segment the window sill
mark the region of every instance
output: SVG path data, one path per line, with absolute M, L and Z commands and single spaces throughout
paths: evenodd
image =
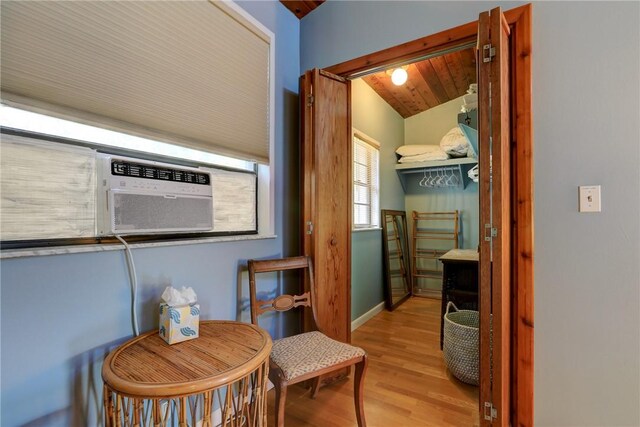
M 359 232 L 376 231 L 382 230 L 382 228 L 380 227 L 374 227 L 370 228 L 362 228 L 352 229 L 352 232 L 359 233 Z
M 96 244 L 94 245 L 84 245 L 17 249 L 9 249 L 0 251 L 0 259 L 7 259 L 29 257 L 81 253 L 102 252 L 123 250 L 124 246 L 121 244 Z M 206 237 L 195 239 L 176 240 L 159 242 L 155 242 L 133 243 L 128 245 L 133 249 L 158 247 L 179 246 L 199 244 L 240 241 L 270 239 L 275 239 L 277 235 L 240 235 L 238 236 L 228 236 Z

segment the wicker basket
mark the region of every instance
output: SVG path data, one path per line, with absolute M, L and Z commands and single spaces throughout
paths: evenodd
M 443 352 L 445 363 L 453 375 L 461 381 L 469 384 L 478 385 L 479 371 L 479 312 L 471 310 L 459 310 L 452 302 L 448 302 L 446 312 L 444 318 L 444 335 Z

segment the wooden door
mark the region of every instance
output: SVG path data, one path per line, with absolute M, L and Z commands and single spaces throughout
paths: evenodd
M 343 342 L 350 342 L 351 336 L 351 277 L 350 264 L 352 207 L 351 209 L 352 159 L 350 100 L 350 82 L 343 78 L 317 69 L 305 73 L 301 78 L 300 90 L 301 108 L 303 199 L 303 253 L 310 256 L 314 262 L 315 302 L 318 328 L 330 337 Z
M 481 283 L 480 298 L 480 421 L 483 426 L 495 425 L 508 426 L 510 422 L 510 362 L 511 336 L 510 331 L 511 247 L 510 160 L 511 156 L 510 115 L 509 44 L 509 26 L 499 7 L 480 15 L 478 26 L 478 64 L 480 159 L 480 226 L 484 233 L 481 237 L 480 254 L 480 279 Z

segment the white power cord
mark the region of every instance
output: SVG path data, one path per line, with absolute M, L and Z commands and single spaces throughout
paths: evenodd
M 126 241 L 118 235 L 114 236 L 124 245 L 130 281 L 131 289 L 131 308 L 132 324 L 134 336 L 138 336 L 139 334 L 138 321 L 136 311 L 137 289 L 137 283 L 135 267 L 130 247 Z

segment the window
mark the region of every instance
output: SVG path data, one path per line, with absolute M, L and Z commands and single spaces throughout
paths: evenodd
M 0 110 L 0 124 L 3 130 L 1 143 L 2 149 L 0 181 L 1 192 L 0 237 L 1 242 L 26 242 L 17 246 L 38 246 L 37 241 L 56 239 L 87 239 L 86 244 L 98 237 L 96 199 L 101 196 L 96 183 L 99 164 L 97 157 L 99 152 L 201 168 L 210 173 L 213 196 L 213 231 L 207 235 L 256 233 L 257 229 L 257 205 L 260 170 L 263 166 L 256 163 L 142 138 L 1 105 Z
M 86 142 L 95 146 L 129 151 L 133 157 L 136 152 L 177 158 L 195 162 L 246 170 L 253 170 L 255 166 L 254 162 L 245 161 L 198 150 L 109 130 L 32 112 L 0 104 L 0 126 L 80 141 Z
M 192 237 L 249 234 L 266 237 L 274 234 L 273 148 L 275 111 L 275 35 L 233 2 L 197 2 L 6 2 L 2 4 L 2 70 L 0 120 L 2 130 L 0 240 L 3 248 L 42 245 L 97 242 L 103 230 L 95 225 L 105 205 L 115 213 L 115 203 L 109 204 L 99 190 L 104 163 L 101 153 L 203 169 L 209 175 L 213 204 L 213 231 L 198 233 Z M 162 173 L 163 180 L 181 181 L 186 176 L 177 167 L 170 173 Z M 192 210 L 182 208 L 181 215 L 163 215 L 167 218 L 186 218 Z M 169 205 L 174 198 L 154 199 L 159 204 Z M 132 211 L 142 212 L 134 202 Z M 183 237 L 164 234 L 164 238 Z M 182 233 L 186 227 L 175 227 Z
M 353 225 L 355 229 L 377 228 L 380 224 L 379 215 L 379 143 L 372 139 L 357 131 L 354 131 L 353 140 L 354 163 L 353 164 Z

